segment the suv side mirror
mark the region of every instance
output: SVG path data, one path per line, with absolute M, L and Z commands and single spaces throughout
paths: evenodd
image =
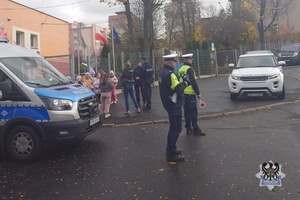
M 284 61 L 278 61 L 278 65 L 281 66 L 285 66 L 286 64 L 286 62 Z
M 234 63 L 231 63 L 227 66 L 230 68 L 234 68 L 235 67 Z

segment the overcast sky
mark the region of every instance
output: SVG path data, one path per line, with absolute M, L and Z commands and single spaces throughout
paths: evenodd
M 89 25 L 94 24 L 98 24 L 104 27 L 108 27 L 108 16 L 113 15 L 115 12 L 124 10 L 123 6 L 114 6 L 110 7 L 105 3 L 100 3 L 99 0 L 50 0 L 12 0 L 16 2 L 38 10 L 46 13 L 66 21 L 71 22 L 75 21 L 85 23 L 83 24 Z M 202 0 L 205 7 L 211 4 L 218 6 L 219 1 L 223 7 L 227 7 L 228 0 Z M 109 2 L 115 0 L 106 0 Z

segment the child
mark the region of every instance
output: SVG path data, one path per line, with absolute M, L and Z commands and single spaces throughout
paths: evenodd
M 116 91 L 116 87 L 118 83 L 118 79 L 115 75 L 114 71 L 112 70 L 111 69 L 109 76 L 110 74 L 110 80 L 114 83 L 114 87 L 112 91 L 111 98 L 111 104 L 116 104 L 118 100 L 117 99 Z
M 114 87 L 114 85 L 110 79 L 109 76 L 109 74 L 104 74 L 102 78 L 101 76 L 99 87 L 101 91 L 101 104 L 100 108 L 101 112 L 104 112 L 104 118 L 108 118 L 112 115 L 109 114 L 110 108 L 111 96 L 111 92 Z

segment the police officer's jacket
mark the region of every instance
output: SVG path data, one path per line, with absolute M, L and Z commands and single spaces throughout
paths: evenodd
M 159 75 L 159 85 L 160 95 L 162 102 L 164 108 L 169 112 L 178 112 L 178 114 L 181 114 L 182 110 L 181 110 L 183 103 L 183 97 L 184 93 L 183 92 L 186 85 L 184 82 L 179 82 L 178 77 L 174 74 L 174 70 L 172 67 L 165 64 Z
M 145 80 L 153 79 L 154 70 L 153 69 L 152 65 L 150 65 L 150 64 L 146 62 L 147 63 L 145 63 L 142 65 L 143 71 L 142 79 Z
M 137 83 L 141 82 L 142 76 L 144 71 L 142 67 L 143 66 L 137 66 L 134 70 L 134 72 L 133 73 L 135 82 Z M 141 78 L 137 80 L 136 77 L 137 77 Z
M 178 72 L 180 82 L 184 81 L 183 80 L 182 77 L 183 75 L 187 75 L 187 78 L 190 83 L 190 85 L 184 89 L 184 93 L 186 94 L 193 95 L 199 95 L 200 93 L 199 88 L 196 81 L 195 76 L 195 72 L 192 68 L 188 63 L 184 63 L 184 65 L 180 67 L 179 71 Z

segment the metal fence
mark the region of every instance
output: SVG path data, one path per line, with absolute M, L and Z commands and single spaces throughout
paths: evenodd
M 69 76 L 73 79 L 71 80 L 75 80 L 74 61 L 74 55 L 72 54 L 68 54 L 70 55 L 65 55 L 49 56 L 45 56 L 44 58 L 57 69 L 61 72 L 66 76 Z
M 236 64 L 239 56 L 249 51 L 258 50 L 263 49 L 258 45 L 256 46 L 242 46 L 238 49 L 222 51 L 214 51 L 198 49 L 194 51 L 192 51 L 193 55 L 193 64 L 192 66 L 198 76 L 201 75 L 212 75 L 227 74 L 231 73 L 232 69 L 228 67 L 228 63 L 232 63 Z M 137 55 L 141 55 L 141 53 L 134 52 L 133 54 L 127 52 L 115 53 L 115 61 L 110 53 L 107 58 L 100 58 L 96 59 L 95 57 L 89 56 L 84 60 L 82 62 L 86 63 L 87 66 L 79 72 L 79 74 L 84 73 L 92 69 L 95 71 L 104 70 L 102 71 L 109 72 L 110 70 L 114 70 L 117 77 L 119 78 L 121 74 L 123 67 L 123 63 L 129 60 L 131 61 L 133 67 L 135 67 L 138 59 L 138 57 L 131 59 L 129 59 L 130 55 Z M 49 62 L 66 76 L 70 76 L 74 81 L 76 75 L 74 55 L 70 54 L 71 55 L 48 56 L 44 58 Z M 150 64 L 152 64 L 155 70 L 155 79 L 157 79 L 159 72 L 163 66 L 164 62 L 162 57 L 163 55 L 162 50 L 153 50 L 151 58 L 148 58 Z M 270 50 L 277 57 L 279 47 L 278 45 L 265 45 L 264 49 Z M 183 63 L 181 59 L 179 59 L 179 63 Z

